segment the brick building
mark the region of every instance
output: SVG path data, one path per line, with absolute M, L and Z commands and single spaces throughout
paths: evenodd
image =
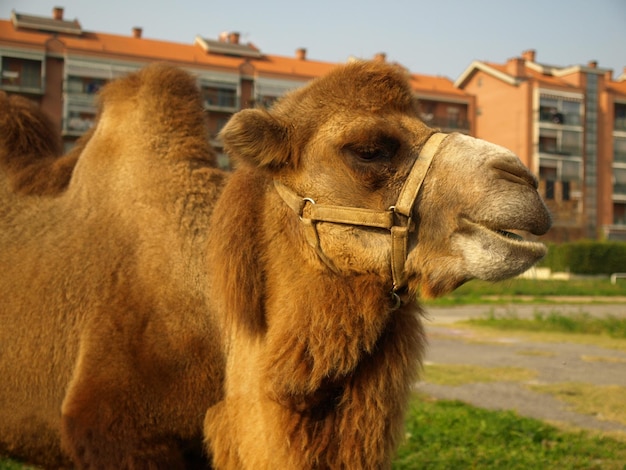
M 613 81 L 611 70 L 599 68 L 596 62 L 580 65 L 563 67 L 538 63 L 535 50 L 528 50 L 502 64 L 474 61 L 454 83 L 458 88 L 476 97 L 477 107 L 475 122 L 476 136 L 505 146 L 517 153 L 522 160 L 540 179 L 540 190 L 553 214 L 555 223 L 547 237 L 557 241 L 594 238 L 626 241 L 626 74 Z
M 243 44 L 238 33 L 224 33 L 213 39 L 197 36 L 192 44 L 183 44 L 144 38 L 140 27 L 133 28 L 127 36 L 85 31 L 79 21 L 64 19 L 64 8 L 53 8 L 52 17 L 36 16 L 13 12 L 9 20 L 0 20 L 0 89 L 10 93 L 19 93 L 34 100 L 54 119 L 68 149 L 79 136 L 93 125 L 96 111 L 95 98 L 97 91 L 108 81 L 155 61 L 167 61 L 195 74 L 204 98 L 212 141 L 219 153 L 220 143 L 216 138 L 218 132 L 233 113 L 241 109 L 258 105 L 270 105 L 276 98 L 316 77 L 324 74 L 337 64 L 309 59 L 305 48 L 297 49 L 293 57 L 266 54 L 253 44 Z M 446 130 L 473 133 L 474 97 L 456 88 L 448 78 L 411 74 L 411 83 L 420 102 L 424 119 Z M 221 166 L 228 166 L 228 158 L 220 153 L 219 159 Z M 384 54 L 378 54 L 377 60 L 385 60 Z

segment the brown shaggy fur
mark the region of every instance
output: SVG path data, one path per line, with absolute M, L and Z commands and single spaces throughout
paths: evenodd
M 52 122 L 34 103 L 23 97 L 15 95 L 10 96 L 0 90 L 0 128 L 2 132 L 0 136 L 0 168 L 5 174 L 5 178 L 9 187 L 18 194 L 56 195 L 67 187 L 81 147 L 67 155 L 61 157 L 62 147 L 61 140 Z M 83 143 L 88 137 L 80 138 Z
M 417 109 L 403 71 L 387 64 L 358 62 L 341 67 L 284 98 L 270 110 L 245 110 L 234 115 L 221 136 L 237 167 L 230 177 L 214 168 L 199 95 L 190 76 L 160 64 L 108 85 L 103 91 L 103 107 L 97 126 L 82 148 L 67 188 L 54 198 L 0 193 L 0 298 L 4 299 L 0 312 L 0 451 L 48 466 L 73 463 L 80 468 L 183 468 L 197 455 L 201 438 L 214 466 L 221 469 L 388 469 L 402 430 L 403 414 L 422 358 L 425 341 L 419 307 L 409 301 L 396 310 L 391 299 L 390 248 L 388 231 L 319 222 L 320 247 L 335 266 L 331 271 L 307 241 L 301 220 L 275 192 L 275 179 L 319 203 L 384 210 L 395 203 L 403 183 L 426 140 L 434 133 L 417 118 Z M 441 294 L 478 275 L 489 280 L 514 275 L 545 253 L 537 244 L 508 240 L 498 229 L 548 230 L 549 217 L 537 194 L 535 180 L 509 151 L 466 137 L 451 134 L 441 146 L 413 212 L 419 228 L 412 237 L 406 265 L 410 296 L 420 291 Z
M 107 86 L 102 97 L 104 108 L 97 127 L 71 155 L 75 165 L 70 182 L 57 186 L 56 198 L 41 197 L 47 191 L 32 191 L 39 196 L 16 195 L 9 187 L 0 196 L 0 299 L 0 377 L 0 451 L 49 468 L 68 464 L 71 459 L 79 468 L 182 468 L 192 460 L 202 460 L 202 422 L 206 409 L 222 397 L 223 355 L 217 333 L 206 310 L 206 269 L 203 261 L 211 211 L 226 176 L 214 167 L 215 156 L 209 144 L 204 112 L 194 79 L 179 70 L 158 65 Z M 16 126 L 23 125 L 18 142 L 10 149 L 5 142 L 2 164 L 8 174 L 18 173 L 15 155 L 32 161 L 39 151 L 51 166 L 30 173 L 35 179 L 55 172 L 57 148 L 45 143 L 58 141 L 48 127 L 28 127 L 43 118 L 25 105 L 6 118 Z

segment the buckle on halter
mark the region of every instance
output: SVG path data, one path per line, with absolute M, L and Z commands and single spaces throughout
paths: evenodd
M 412 217 L 397 211 L 396 206 L 390 206 L 388 210 L 392 212 L 394 216 L 394 226 L 402 227 L 406 227 L 409 233 L 415 230 L 415 224 Z

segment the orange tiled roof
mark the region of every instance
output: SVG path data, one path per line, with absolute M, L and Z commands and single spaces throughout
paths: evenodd
M 334 68 L 337 64 L 329 62 L 315 61 L 307 59 L 300 59 L 274 55 L 266 55 L 264 60 L 251 60 L 258 74 L 292 76 L 299 76 L 304 80 L 308 80 L 322 75 Z
M 544 74 L 529 67 L 524 67 L 526 78 L 530 78 L 538 82 L 543 85 L 561 87 L 572 89 L 577 88 L 561 78 L 550 75 Z M 506 64 L 499 64 L 488 62 L 483 62 L 488 66 L 500 72 L 513 77 L 507 70 Z
M 324 74 L 337 65 L 336 63 L 276 55 L 262 55 L 259 59 L 208 53 L 200 44 L 185 44 L 147 38 L 122 35 L 84 31 L 80 36 L 65 34 L 53 34 L 25 29 L 16 29 L 9 20 L 0 20 L 0 43 L 5 41 L 15 44 L 22 44 L 26 47 L 45 50 L 47 42 L 54 37 L 64 45 L 63 51 L 69 55 L 73 54 L 139 62 L 166 61 L 190 67 L 195 66 L 230 70 L 239 73 L 240 67 L 245 63 L 252 65 L 255 76 L 261 76 L 294 80 L 301 78 L 303 82 Z M 457 96 L 467 96 L 465 92 L 456 88 L 451 80 L 444 77 L 411 74 L 411 85 L 416 92 L 431 92 Z
M 21 43 L 25 46 L 34 47 L 42 50 L 45 46 L 45 41 L 49 39 L 50 35 L 37 32 L 22 30 L 16 30 L 10 21 L 6 20 L 0 20 L 0 44 L 4 41 L 9 41 L 13 43 Z
M 579 89 L 579 88 L 570 83 L 567 82 L 560 77 L 544 74 L 536 70 L 534 70 L 528 67 L 525 67 L 526 73 L 542 85 L 553 86 L 575 90 Z
M 531 67 L 524 66 L 525 77 L 524 78 L 534 80 L 541 85 L 551 87 L 565 88 L 571 90 L 578 90 L 579 88 L 560 77 L 544 73 Z M 482 62 L 486 65 L 497 71 L 505 74 L 513 78 L 515 78 L 508 72 L 506 64 L 496 64 L 492 62 Z
M 607 84 L 607 88 L 614 93 L 621 95 L 623 96 L 621 97 L 626 97 L 626 81 L 612 81 Z
M 425 75 L 411 74 L 410 79 L 410 83 L 413 90 L 417 92 L 432 92 L 449 94 L 461 97 L 466 97 L 467 93 L 455 87 L 453 81 L 447 78 L 448 77 Z
M 56 39 L 63 43 L 67 54 L 77 54 L 90 55 L 142 62 L 157 61 L 167 61 L 189 65 L 198 64 L 204 66 L 216 66 L 236 69 L 241 64 L 241 58 L 218 55 L 209 55 L 198 46 L 143 38 L 92 32 L 84 32 L 80 37 L 61 34 L 56 35 Z M 4 40 L 30 47 L 45 49 L 46 43 L 54 36 L 48 33 L 24 30 L 16 30 L 10 22 L 5 20 L 0 20 L 0 44 Z
M 167 61 L 189 65 L 226 68 L 237 70 L 246 60 L 253 65 L 257 74 L 294 77 L 299 75 L 305 81 L 324 74 L 337 64 L 327 62 L 308 60 L 304 60 L 274 55 L 263 55 L 260 59 L 248 58 L 208 53 L 199 44 L 184 44 L 152 39 L 95 32 L 84 32 L 80 37 L 58 34 L 57 39 L 64 43 L 67 54 L 79 54 L 110 57 L 122 60 L 132 60 L 141 62 L 156 61 Z M 26 46 L 44 49 L 46 42 L 52 38 L 51 34 L 43 32 L 23 30 L 16 30 L 10 21 L 0 20 L 0 43 L 4 39 L 13 43 L 22 43 Z

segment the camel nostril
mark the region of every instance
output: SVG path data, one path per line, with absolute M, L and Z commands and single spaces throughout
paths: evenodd
M 535 189 L 538 189 L 538 180 L 523 164 L 506 162 L 499 161 L 494 163 L 492 166 L 502 178 L 514 183 L 529 185 Z

